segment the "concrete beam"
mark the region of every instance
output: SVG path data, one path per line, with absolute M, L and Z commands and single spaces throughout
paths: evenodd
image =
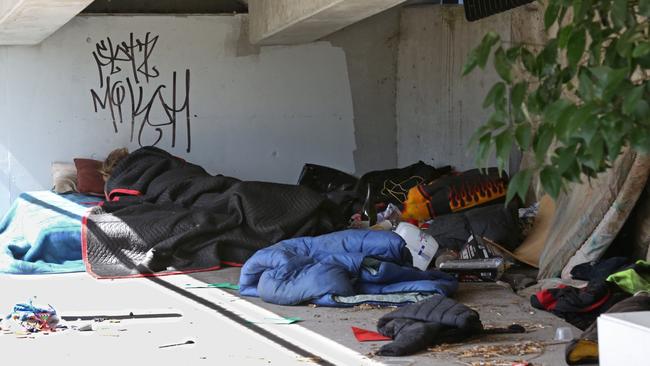
M 251 43 L 261 45 L 295 44 L 312 42 L 354 23 L 395 6 L 406 1 L 404 0 L 249 0 L 250 36 Z
M 29 45 L 38 44 L 65 24 L 93 1 L 91 0 L 0 0 L 0 45 Z

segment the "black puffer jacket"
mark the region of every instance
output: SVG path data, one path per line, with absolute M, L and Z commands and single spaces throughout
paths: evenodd
M 380 333 L 394 339 L 392 343 L 385 345 L 380 349 L 379 354 L 385 356 L 398 356 L 412 354 L 435 344 L 446 342 L 458 342 L 468 337 L 482 332 L 483 326 L 478 313 L 465 305 L 444 296 L 436 294 L 428 300 L 406 306 L 385 315 L 379 319 L 377 327 Z
M 383 346 L 377 353 L 382 356 L 400 356 L 412 354 L 437 344 L 459 342 L 473 336 L 484 334 L 522 333 L 526 331 L 522 326 L 514 324 L 506 328 L 498 328 L 484 329 L 478 313 L 465 305 L 439 294 L 435 294 L 427 300 L 405 306 L 385 315 L 379 319 L 377 327 L 379 332 L 384 335 L 393 338 L 393 342 Z

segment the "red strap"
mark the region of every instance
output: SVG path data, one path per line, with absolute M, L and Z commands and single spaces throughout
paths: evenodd
M 355 327 L 351 327 L 355 337 L 359 342 L 376 341 L 388 341 L 392 339 L 381 334 L 376 332 L 367 330 L 360 328 Z

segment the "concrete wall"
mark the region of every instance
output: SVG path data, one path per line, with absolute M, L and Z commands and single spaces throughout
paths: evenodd
M 490 30 L 498 32 L 503 39 L 531 43 L 539 42 L 543 32 L 540 27 L 542 13 L 534 6 L 526 6 L 474 22 L 466 22 L 462 5 L 423 5 L 404 8 L 402 13 L 398 65 L 397 102 L 397 130 L 398 164 L 405 165 L 419 159 L 436 166 L 450 164 L 461 170 L 474 168 L 474 151 L 467 148 L 469 140 L 476 129 L 485 122 L 491 111 L 482 109 L 483 99 L 494 83 L 499 80 L 490 60 L 484 72 L 479 70 L 461 78 L 462 68 L 470 51 L 479 44 L 484 34 Z
M 354 153 L 354 158 L 357 175 L 373 170 L 397 167 L 396 111 L 395 106 L 396 97 L 397 53 L 399 38 L 399 30 L 401 7 L 397 7 L 369 18 L 346 28 L 323 39 L 345 50 L 353 101 L 356 149 Z
M 103 158 L 113 148 L 126 145 L 132 149 L 152 143 L 186 159 L 204 165 L 211 173 L 221 173 L 242 178 L 295 183 L 304 162 L 323 164 L 349 172 L 355 172 L 353 156 L 355 145 L 352 99 L 344 50 L 323 42 L 300 46 L 263 48 L 256 53 L 246 47 L 246 37 L 241 31 L 243 16 L 83 16 L 76 18 L 40 45 L 31 47 L 0 47 L 0 170 L 0 210 L 4 211 L 19 192 L 51 187 L 50 162 L 55 161 L 71 161 L 75 157 Z M 92 54 L 102 42 L 108 47 L 108 38 L 116 45 L 129 39 L 131 33 L 145 43 L 146 32 L 150 32 L 148 47 L 136 47 L 137 84 L 131 62 L 117 61 L 111 75 L 111 57 L 100 57 L 102 76 Z M 115 115 L 119 116 L 117 105 L 122 100 L 122 123 L 117 116 L 114 124 L 109 104 L 95 112 L 91 90 L 97 92 L 99 102 L 105 97 L 107 76 L 111 77 Z M 127 79 L 131 81 L 136 99 L 142 92 L 143 102 L 131 123 L 132 111 Z M 186 70 L 190 70 L 189 110 L 191 146 L 188 146 L 187 110 L 184 106 L 186 95 Z M 173 72 L 177 72 L 176 113 L 172 113 Z M 173 125 L 175 115 L 176 141 L 172 147 Z M 157 90 L 167 105 L 166 114 Z M 144 48 L 150 52 L 144 64 Z

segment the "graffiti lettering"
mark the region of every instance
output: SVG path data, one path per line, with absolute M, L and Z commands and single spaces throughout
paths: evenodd
M 91 52 L 98 70 L 99 88 L 90 90 L 94 112 L 109 111 L 114 132 L 118 134 L 126 118 L 129 125 L 130 141 L 136 140 L 141 147 L 144 143 L 143 141 L 146 131 L 154 130 L 154 142 L 148 144 L 157 145 L 163 138 L 166 131 L 170 131 L 172 149 L 177 145 L 177 130 L 180 126 L 178 115 L 185 118 L 184 125 L 186 135 L 185 148 L 188 153 L 191 149 L 190 77 L 190 69 L 185 69 L 184 80 L 178 80 L 177 72 L 173 70 L 171 88 L 164 83 L 152 84 L 160 75 L 158 68 L 151 63 L 151 57 L 159 39 L 159 35 L 153 36 L 148 31 L 143 38 L 137 38 L 131 33 L 128 40 L 116 44 L 109 37 L 95 44 L 95 50 Z M 179 98 L 179 89 L 184 92 L 184 96 Z M 162 112 L 154 116 L 153 110 Z

